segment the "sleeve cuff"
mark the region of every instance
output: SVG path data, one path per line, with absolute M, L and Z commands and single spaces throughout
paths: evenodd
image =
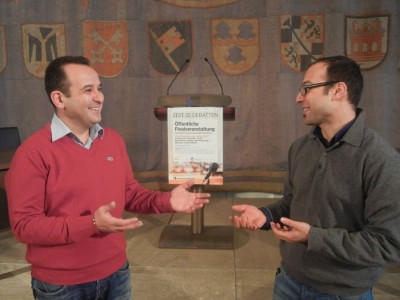
M 262 230 L 270 230 L 270 223 L 272 219 L 272 215 L 269 209 L 268 209 L 264 207 L 260 207 L 261 212 L 266 216 L 266 221 L 264 225 L 259 229 Z

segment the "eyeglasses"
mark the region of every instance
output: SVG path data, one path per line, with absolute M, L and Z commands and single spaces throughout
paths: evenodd
M 311 89 L 318 87 L 330 85 L 338 83 L 338 81 L 326 81 L 328 82 L 324 82 L 313 84 L 305 85 L 301 85 L 299 91 L 302 96 L 305 96 L 309 91 Z

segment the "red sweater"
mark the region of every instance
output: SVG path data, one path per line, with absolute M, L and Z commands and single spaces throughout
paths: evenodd
M 142 213 L 150 213 L 171 212 L 170 193 L 164 193 L 147 190 L 138 184 L 134 177 L 123 139 L 113 129 L 105 128 L 103 137 L 95 139 L 89 150 L 79 145 L 67 136 L 51 143 L 50 123 L 29 138 L 18 148 L 6 176 L 6 186 L 11 226 L 16 238 L 27 245 L 26 259 L 32 266 L 32 276 L 47 283 L 67 285 L 95 281 L 106 277 L 120 268 L 126 260 L 126 245 L 124 233 L 100 233 L 92 223 L 93 215 L 96 209 L 112 201 L 116 201 L 116 209 L 111 212 L 116 217 L 122 217 L 124 209 L 131 212 Z

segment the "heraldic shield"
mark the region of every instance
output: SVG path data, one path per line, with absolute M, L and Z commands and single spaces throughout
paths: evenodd
M 192 38 L 191 21 L 171 21 L 169 22 L 152 22 L 148 24 L 149 32 L 150 58 L 151 64 L 155 70 L 161 73 L 169 75 L 175 75 L 186 60 L 191 58 L 192 54 Z
M 379 16 L 370 16 L 366 17 L 354 16 L 346 16 L 346 55 L 354 60 L 359 64 L 361 69 L 370 69 L 377 66 L 385 59 L 388 47 L 389 15 L 383 15 Z
M 127 23 L 123 22 L 101 21 L 103 22 L 93 21 L 85 21 L 83 24 L 83 31 L 84 39 L 83 44 L 85 57 L 89 59 L 93 68 L 97 71 L 100 76 L 111 78 L 116 76 L 121 73 L 127 64 L 128 58 L 128 40 Z
M 217 19 L 211 20 L 212 55 L 215 63 L 222 71 L 228 74 L 235 75 L 241 74 L 249 70 L 256 65 L 259 57 L 259 24 L 258 19 L 255 18 L 251 19 Z
M 5 69 L 7 62 L 6 41 L 5 27 L 0 25 L 0 73 Z
M 28 24 L 22 25 L 23 43 L 23 50 L 24 62 L 28 72 L 39 78 L 43 78 L 44 76 L 45 70 L 49 62 L 58 57 L 65 55 L 65 39 L 64 24 Z
M 323 56 L 324 36 L 324 19 L 323 15 L 312 15 L 296 16 L 284 15 L 280 17 L 281 39 L 281 57 L 283 61 L 295 71 L 300 72 L 305 71 L 312 62 Z

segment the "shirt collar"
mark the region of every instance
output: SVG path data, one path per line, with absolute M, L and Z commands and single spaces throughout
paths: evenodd
M 63 137 L 68 135 L 72 135 L 76 138 L 75 134 L 71 131 L 65 123 L 55 114 L 54 114 L 51 121 L 51 132 L 52 142 L 53 142 Z M 89 137 L 93 140 L 98 136 L 103 139 L 104 133 L 104 129 L 98 124 L 94 124 L 90 129 Z
M 321 129 L 318 125 L 312 129 L 312 134 L 316 137 L 323 143 L 326 148 L 328 148 L 343 139 L 343 138 L 355 122 L 362 111 L 361 109 L 357 109 L 356 113 L 356 117 L 351 121 L 348 123 L 337 132 L 335 134 L 329 142 L 323 137 Z

